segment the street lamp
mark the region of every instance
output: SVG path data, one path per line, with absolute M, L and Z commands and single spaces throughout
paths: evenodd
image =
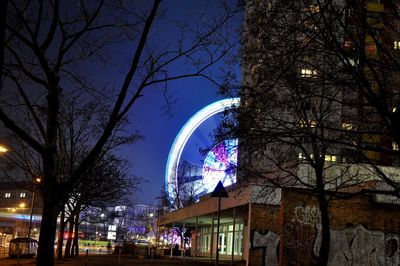
M 19 234 L 20 233 L 25 231 L 26 229 L 26 223 L 25 225 L 23 221 L 18 221 L 21 219 L 23 220 L 25 218 L 23 218 L 25 213 L 24 208 L 25 210 L 26 204 L 23 202 L 21 202 L 17 204 L 16 207 L 10 208 L 8 209 L 12 212 L 16 214 L 17 214 L 17 218 L 15 228 L 15 236 L 17 237 Z M 20 230 L 20 231 L 18 230 L 19 228 Z
M 34 180 L 33 185 L 33 189 L 31 203 L 30 218 L 29 222 L 28 235 L 28 239 L 29 239 L 31 235 L 32 225 L 33 212 L 34 206 L 35 195 L 36 187 L 37 184 L 40 184 L 41 180 L 41 178 L 37 177 Z
M 221 199 L 222 197 L 227 198 L 229 198 L 229 196 L 221 181 L 220 180 L 212 193 L 211 192 L 211 197 L 218 197 L 218 212 L 217 229 L 217 233 L 216 252 L 216 256 L 215 265 L 218 266 L 219 264 L 219 233 L 220 221 L 221 203 Z
M 5 146 L 0 144 L 0 153 L 5 153 L 9 151 L 9 149 Z

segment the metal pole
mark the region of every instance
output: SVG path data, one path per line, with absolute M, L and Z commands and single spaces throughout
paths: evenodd
M 34 207 L 35 191 L 35 187 L 34 190 L 32 194 L 31 206 L 30 215 L 29 225 L 28 232 L 28 238 L 30 238 L 31 234 L 32 225 L 33 211 Z
M 170 256 L 172 259 L 173 255 L 173 239 L 174 233 L 173 231 L 175 230 L 173 230 L 175 226 L 175 223 L 173 223 L 173 226 L 171 232 L 172 236 L 171 237 L 171 242 L 170 247 L 171 245 L 170 252 Z
M 194 257 L 197 257 L 198 252 L 197 248 L 198 250 L 198 239 L 199 241 L 198 236 L 198 216 L 196 216 L 195 232 L 195 236 L 194 249 L 195 249 L 194 252 Z
M 181 256 L 182 257 L 185 259 L 186 248 L 185 237 L 185 235 L 184 237 L 186 231 L 185 222 L 183 224 L 182 233 L 181 240 L 182 238 Z
M 214 212 L 212 215 L 211 233 L 210 246 L 210 262 L 212 262 L 213 253 L 214 243 Z
M 216 256 L 215 265 L 218 266 L 219 264 L 219 233 L 220 221 L 220 217 L 221 201 L 221 197 L 218 197 L 218 210 L 217 227 L 217 231 L 216 248 Z
M 234 259 L 235 243 L 235 235 L 236 229 L 235 231 L 236 223 L 236 215 L 235 208 L 233 208 L 233 225 L 232 240 L 232 244 L 231 253 L 232 251 L 231 260 L 231 265 L 233 265 Z

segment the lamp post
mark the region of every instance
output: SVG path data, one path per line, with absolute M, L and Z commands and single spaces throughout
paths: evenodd
M 36 178 L 33 183 L 33 189 L 31 203 L 30 216 L 28 232 L 28 239 L 29 239 L 31 235 L 32 223 L 33 214 L 34 206 L 35 194 L 36 188 L 36 184 L 38 184 L 42 181 L 41 180 L 40 178 Z
M 211 192 L 211 197 L 218 197 L 218 212 L 217 227 L 217 231 L 216 250 L 216 256 L 215 265 L 218 266 L 219 264 L 219 233 L 220 221 L 221 203 L 221 199 L 222 197 L 227 198 L 229 198 L 229 196 L 221 181 L 220 180 L 212 193 Z

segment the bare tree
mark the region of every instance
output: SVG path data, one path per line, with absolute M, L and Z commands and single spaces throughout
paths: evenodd
M 140 178 L 130 177 L 127 172 L 127 161 L 116 158 L 115 156 L 110 155 L 104 157 L 98 162 L 93 170 L 93 173 L 82 178 L 74 190 L 66 204 L 67 210 L 66 221 L 69 231 L 64 254 L 65 257 L 79 255 L 78 237 L 79 227 L 81 221 L 80 216 L 81 212 L 90 206 L 96 206 L 104 209 L 107 205 L 126 200 L 126 198 L 134 192 L 140 182 Z M 62 246 L 58 246 L 58 250 L 61 250 Z
M 123 1 L 99 1 L 88 3 L 81 1 L 65 2 L 55 1 L 25 1 L 4 3 L 6 17 L 2 16 L 1 33 L 3 40 L 0 66 L 2 78 L 1 89 L 0 119 L 6 127 L 35 152 L 39 158 L 43 173 L 41 188 L 44 202 L 37 265 L 53 266 L 54 242 L 57 216 L 73 189 L 82 177 L 88 173 L 115 133 L 122 119 L 126 118 L 129 111 L 148 89 L 165 86 L 168 80 L 197 76 L 209 78 L 206 71 L 214 64 L 222 59 L 236 44 L 229 36 L 230 30 L 224 27 L 237 10 L 229 9 L 228 5 L 223 6 L 226 12 L 222 19 L 207 20 L 205 27 L 199 27 L 192 31 L 183 32 L 182 36 L 188 40 L 187 34 L 191 33 L 192 41 L 181 41 L 175 46 L 157 46 L 149 44 L 148 39 L 161 1 L 132 3 Z M 88 103 L 100 99 L 107 100 L 108 114 L 100 121 L 102 126 L 93 128 L 86 155 L 73 165 L 72 175 L 66 178 L 62 174 L 60 162 L 64 161 L 63 147 L 59 141 L 60 126 L 63 122 L 62 108 L 69 98 L 80 104 Z M 101 83 L 101 74 L 104 70 L 99 63 L 107 67 L 114 64 L 109 52 L 117 49 L 122 42 L 130 45 L 132 53 L 124 57 L 128 62 L 119 73 L 121 82 L 117 82 L 113 85 Z M 192 63 L 192 68 L 173 73 L 168 70 L 177 63 Z M 99 117 L 94 113 L 91 122 Z

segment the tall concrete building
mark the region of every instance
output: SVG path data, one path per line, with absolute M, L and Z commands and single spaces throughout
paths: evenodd
M 398 20 L 395 16 L 396 4 L 392 1 L 261 1 L 247 1 L 247 17 L 244 29 L 243 56 L 243 79 L 241 121 L 243 128 L 241 140 L 242 162 L 244 166 L 261 163 L 256 168 L 257 172 L 272 170 L 270 165 L 259 159 L 275 152 L 276 156 L 268 159 L 273 164 L 282 164 L 284 160 L 305 158 L 311 161 L 316 159 L 310 155 L 326 157 L 326 161 L 376 163 L 380 165 L 396 165 L 398 155 L 392 151 L 398 149 L 391 136 L 382 116 L 395 110 L 398 99 L 398 48 Z M 277 157 L 284 149 L 285 158 Z
M 400 110 L 398 92 L 400 39 L 398 13 L 398 1 L 361 0 L 303 1 L 247 0 L 246 5 L 246 16 L 243 33 L 241 106 L 238 110 L 239 127 L 234 131 L 239 139 L 238 183 L 227 188 L 230 197 L 221 201 L 222 226 L 217 236 L 216 221 L 218 210 L 218 199 L 205 196 L 197 204 L 160 217 L 159 225 L 169 227 L 188 227 L 192 230 L 191 255 L 208 257 L 213 260 L 217 251 L 224 259 L 245 261 L 246 265 L 312 265 L 318 262 L 324 239 L 324 218 L 329 219 L 330 245 L 328 265 L 397 265 L 400 261 L 400 214 L 398 198 L 392 195 L 400 181 L 398 164 L 399 158 L 395 123 Z

